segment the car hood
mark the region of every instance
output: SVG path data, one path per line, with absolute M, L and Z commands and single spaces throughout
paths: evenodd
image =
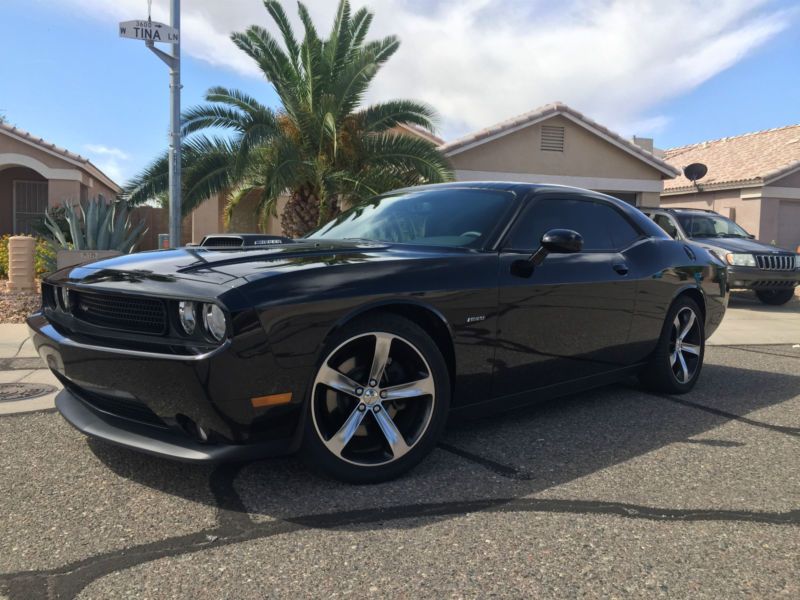
M 90 283 L 94 281 L 166 281 L 178 279 L 191 280 L 222 285 L 236 286 L 236 280 L 252 280 L 281 273 L 338 264 L 400 259 L 468 251 L 463 249 L 408 247 L 396 246 L 381 243 L 325 240 L 321 241 L 304 241 L 270 246 L 265 248 L 227 250 L 190 247 L 132 254 L 103 260 L 78 267 L 62 272 L 61 276 L 76 282 Z
M 794 253 L 790 250 L 786 250 L 773 245 L 767 244 L 756 240 L 744 238 L 706 238 L 699 237 L 691 239 L 693 242 L 706 247 L 715 248 L 737 253 L 762 253 L 766 254 L 777 253 Z

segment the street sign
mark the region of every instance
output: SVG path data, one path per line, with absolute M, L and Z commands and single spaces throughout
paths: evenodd
M 119 23 L 119 33 L 120 37 L 153 42 L 176 43 L 179 41 L 179 31 L 171 26 L 162 23 L 145 20 L 133 20 Z

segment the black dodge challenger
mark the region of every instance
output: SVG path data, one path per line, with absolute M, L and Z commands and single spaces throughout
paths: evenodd
M 434 448 L 450 412 L 477 415 L 590 389 L 634 374 L 649 388 L 673 394 L 690 391 L 701 373 L 705 340 L 721 323 L 728 301 L 725 265 L 698 245 L 672 239 L 637 209 L 605 195 L 575 188 L 514 183 L 457 183 L 398 190 L 349 211 L 302 240 L 259 240 L 239 246 L 193 247 L 128 255 L 59 271 L 42 283 L 43 309 L 28 319 L 36 348 L 65 387 L 56 400 L 57 409 L 79 431 L 129 448 L 186 461 L 240 460 L 302 451 L 311 465 L 328 474 L 355 483 L 390 479 L 410 469 Z

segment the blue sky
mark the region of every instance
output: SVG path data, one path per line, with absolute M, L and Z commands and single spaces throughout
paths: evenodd
M 399 34 L 404 46 L 377 80 L 371 100 L 407 96 L 428 100 L 441 113 L 440 132 L 448 140 L 551 101 L 562 100 L 623 134 L 653 136 L 660 147 L 669 147 L 800 122 L 800 78 L 796 77 L 800 47 L 800 15 L 794 2 L 761 0 L 676 0 L 669 3 L 641 0 L 578 0 L 560 3 L 513 0 L 373 0 L 368 3 L 376 13 L 375 35 Z M 118 38 L 116 22 L 146 16 L 146 0 L 3 0 L 4 35 L 0 39 L 0 109 L 10 123 L 90 158 L 121 183 L 165 149 L 168 123 L 168 69 L 139 42 Z M 242 89 L 274 105 L 275 95 L 242 54 L 227 42 L 228 33 L 256 22 L 267 24 L 267 15 L 257 0 L 184 0 L 183 107 L 200 103 L 207 87 L 221 85 Z M 333 2 L 329 0 L 307 1 L 322 30 L 327 29 Z M 154 18 L 166 20 L 164 0 L 154 0 Z

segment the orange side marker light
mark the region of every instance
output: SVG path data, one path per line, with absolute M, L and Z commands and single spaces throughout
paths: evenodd
M 276 394 L 251 398 L 251 403 L 254 408 L 259 408 L 284 404 L 291 402 L 292 398 L 292 392 Z

